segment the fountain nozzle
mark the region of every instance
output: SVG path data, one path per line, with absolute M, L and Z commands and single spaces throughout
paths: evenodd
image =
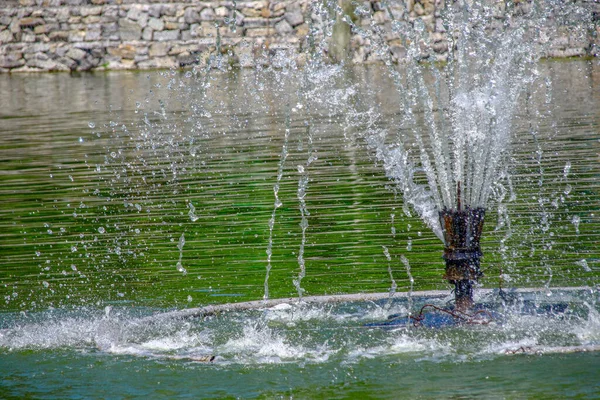
M 438 213 L 444 236 L 445 247 L 443 257 L 446 263 L 445 274 L 444 278 L 455 285 L 455 307 L 461 311 L 466 311 L 473 306 L 473 286 L 483 274 L 480 269 L 480 261 L 482 254 L 480 247 L 480 240 L 483 227 L 485 212 L 485 208 L 467 208 L 463 210 L 443 210 Z

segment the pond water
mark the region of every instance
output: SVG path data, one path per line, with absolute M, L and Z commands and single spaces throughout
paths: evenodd
M 401 301 L 334 306 L 293 306 L 206 318 L 163 320 L 150 317 L 163 311 L 221 303 L 262 299 L 264 295 L 270 220 L 286 128 L 290 136 L 278 194 L 283 204 L 276 211 L 268 288 L 270 298 L 297 296 L 298 256 L 302 250 L 307 272 L 300 285 L 306 295 L 383 292 L 390 290 L 393 278 L 398 290 L 450 290 L 443 280 L 442 244 L 416 216 L 408 216 L 374 157 L 347 124 L 347 115 L 331 114 L 319 108 L 304 109 L 295 101 L 284 102 L 281 93 L 298 91 L 292 84 L 257 78 L 258 71 L 216 72 L 207 77 L 159 72 L 86 74 L 0 75 L 0 393 L 0 397 L 72 398 L 77 397 L 272 397 L 323 398 L 492 396 L 509 397 L 587 396 L 599 393 L 600 353 L 555 354 L 558 347 L 600 345 L 597 296 L 600 273 L 600 61 L 544 61 L 539 68 L 541 88 L 523 97 L 516 120 L 511 185 L 499 187 L 484 229 L 482 287 L 541 287 L 541 299 L 557 300 L 556 286 L 588 287 L 576 297 L 573 315 L 519 316 L 494 327 L 469 327 L 451 330 L 367 329 L 364 324 L 419 305 Z M 332 79 L 353 81 L 361 102 L 355 109 L 376 109 L 382 128 L 392 128 L 401 109 L 394 89 L 378 66 L 339 72 Z M 305 195 L 308 226 L 303 244 L 298 196 L 299 165 L 306 165 L 308 151 L 318 156 L 308 169 L 309 182 Z M 347 102 L 347 85 L 322 84 L 330 102 Z M 468 388 L 456 385 L 459 374 L 468 381 Z M 522 347 L 545 355 L 518 354 Z M 312 141 L 306 134 L 309 119 Z

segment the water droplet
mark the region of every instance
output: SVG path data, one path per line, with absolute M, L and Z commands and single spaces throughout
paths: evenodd
M 577 234 L 579 234 L 579 227 L 581 219 L 580 218 L 578 215 L 576 215 L 572 217 L 571 221 L 575 228 Z
M 42 284 L 45 288 L 48 288 L 49 287 L 49 283 L 47 281 L 43 281 Z
M 586 259 L 582 259 L 576 262 L 575 263 L 575 264 L 581 267 L 587 272 L 592 272 L 592 270 L 589 266 Z
M 95 129 L 96 124 L 95 126 L 95 122 L 91 121 L 89 122 L 88 123 L 89 128 L 93 129 L 94 127 Z
M 200 217 L 196 216 L 195 211 L 196 210 L 194 206 L 191 201 L 188 204 L 189 209 L 190 209 L 188 213 L 189 216 L 191 221 L 194 222 L 198 220 L 199 218 Z
M 178 250 L 179 248 L 180 252 L 182 251 L 185 244 L 185 238 L 184 234 L 182 234 L 179 239 L 178 246 Z
M 567 178 L 570 172 L 571 166 L 571 162 L 569 161 L 567 161 L 564 167 L 564 169 L 563 174 L 565 178 Z
M 176 267 L 177 271 L 183 273 L 181 274 L 185 275 L 187 274 L 187 270 L 183 267 L 181 262 L 179 261 L 178 260 Z
M 98 230 L 98 232 L 102 234 L 106 232 L 105 228 L 103 227 L 99 227 Z

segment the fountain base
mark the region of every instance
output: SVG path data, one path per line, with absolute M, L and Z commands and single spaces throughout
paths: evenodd
M 480 239 L 483 227 L 485 208 L 468 208 L 464 210 L 446 210 L 440 211 L 439 216 L 444 236 L 445 248 L 443 257 L 446 263 L 444 278 L 454 285 L 455 303 L 456 309 L 463 312 L 470 310 L 473 306 L 473 287 L 482 275 L 480 268 L 480 259 L 482 255 L 480 247 Z

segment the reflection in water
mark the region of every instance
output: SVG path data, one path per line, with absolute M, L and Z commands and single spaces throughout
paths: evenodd
M 208 78 L 166 73 L 117 73 L 77 75 L 2 76 L 0 106 L 1 129 L 0 144 L 0 200 L 2 305 L 6 309 L 29 309 L 49 306 L 130 302 L 137 305 L 180 306 L 262 298 L 264 287 L 270 221 L 286 126 L 289 131 L 288 153 L 277 192 L 282 204 L 278 207 L 272 234 L 272 267 L 269 278 L 270 297 L 298 295 L 293 280 L 299 277 L 298 257 L 302 234 L 298 197 L 299 166 L 307 165 L 306 121 L 310 121 L 316 159 L 311 162 L 305 211 L 309 212 L 303 258 L 307 271 L 300 284 L 307 294 L 343 293 L 388 290 L 394 280 L 399 292 L 412 286 L 402 257 L 409 261 L 415 289 L 447 288 L 441 280 L 441 244 L 417 218 L 406 216 L 401 200 L 385 187 L 390 184 L 361 142 L 351 140 L 362 122 L 348 123 L 351 116 L 327 113 L 338 105 L 353 101 L 362 116 L 379 115 L 378 125 L 394 133 L 400 110 L 394 89 L 378 66 L 346 72 L 333 70 L 330 80 L 313 90 L 328 90 L 321 107 L 307 111 L 299 100 L 293 80 L 257 80 L 253 70 L 211 74 Z M 483 245 L 487 269 L 484 286 L 596 285 L 599 267 L 597 243 L 600 222 L 594 206 L 598 201 L 599 104 L 598 83 L 600 67 L 597 61 L 543 62 L 539 71 L 552 85 L 552 90 L 538 90 L 522 100 L 517 118 L 512 187 L 496 187 L 497 222 L 493 216 Z M 334 81 L 347 79 L 370 84 L 351 86 L 358 96 L 336 88 Z M 381 249 L 384 245 L 389 251 L 391 269 Z M 395 236 L 390 233 L 392 214 Z M 541 119 L 531 110 L 541 110 Z

